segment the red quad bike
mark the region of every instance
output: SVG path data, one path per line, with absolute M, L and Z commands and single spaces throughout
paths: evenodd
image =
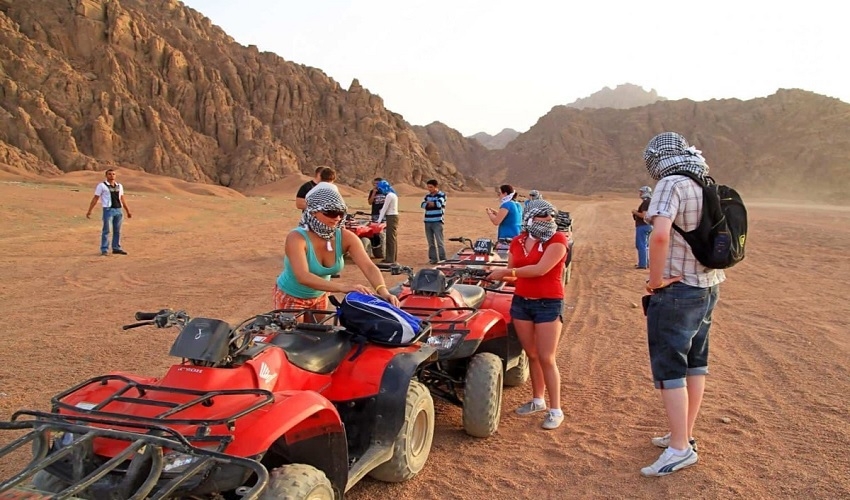
M 507 260 L 507 250 L 509 246 L 510 240 L 501 239 L 496 242 L 487 238 L 479 238 L 474 242 L 468 238 L 462 236 L 449 238 L 448 241 L 463 243 L 464 246 L 449 259 L 440 262 L 441 265 L 462 264 L 468 264 L 472 262 L 484 264 L 491 262 L 503 261 Z
M 422 469 L 430 451 L 434 427 L 433 399 L 426 387 L 415 380 L 423 365 L 436 359 L 435 348 L 422 341 L 396 348 L 370 343 L 352 345 L 351 335 L 335 323 L 334 311 L 279 310 L 251 317 L 234 328 L 218 319 L 190 318 L 184 311 L 163 310 L 157 313 L 136 313 L 137 322 L 124 329 L 147 325 L 181 328 L 169 354 L 182 359 L 160 379 L 116 372 L 87 380 L 51 398 L 51 411 L 20 410 L 0 426 L 3 430 L 30 430 L 0 450 L 0 460 L 25 445 L 32 445 L 33 458 L 20 472 L 0 481 L 0 498 L 160 498 L 323 499 L 339 498 L 366 474 L 383 481 L 397 482 L 410 479 Z M 302 317 L 325 317 L 318 323 L 303 323 Z
M 383 241 L 382 234 L 386 227 L 386 223 L 374 221 L 369 213 L 358 211 L 353 214 L 347 214 L 344 223 L 345 228 L 355 233 L 360 239 L 367 253 L 374 258 L 384 258 Z
M 462 407 L 464 431 L 475 437 L 488 437 L 497 430 L 500 418 L 503 385 L 513 386 L 525 383 L 529 375 L 527 359 L 513 330 L 508 328 L 505 315 L 509 307 L 512 294 L 489 291 L 479 285 L 462 284 L 472 278 L 484 280 L 489 271 L 475 268 L 453 268 L 450 278 L 440 269 L 423 268 L 414 274 L 412 268 L 394 265 L 387 269 L 394 274 L 407 274 L 409 280 L 390 291 L 399 297 L 402 309 L 429 322 L 432 330 L 426 343 L 437 348 L 439 359 L 425 365 L 419 374 L 419 380 L 428 386 L 435 396 Z

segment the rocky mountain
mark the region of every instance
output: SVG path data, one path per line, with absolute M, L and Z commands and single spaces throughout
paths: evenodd
M 266 184 L 294 172 L 311 173 L 317 165 L 335 166 L 343 184 L 366 186 L 375 175 L 420 186 L 428 178 L 439 178 L 447 189 L 466 189 L 472 186 L 449 161 L 436 161 L 436 147 L 429 152 L 402 116 L 386 109 L 381 98 L 361 86 L 355 79 L 346 90 L 318 69 L 286 61 L 277 55 L 240 45 L 204 16 L 175 0 L 0 0 L 0 167 L 52 174 L 117 165 L 191 181 L 219 184 L 240 189 Z
M 662 101 L 642 107 L 623 110 L 610 108 L 581 110 L 557 105 L 530 129 L 488 159 L 483 169 L 475 172 L 495 185 L 504 181 L 529 188 L 541 188 L 585 194 L 603 191 L 634 191 L 636 187 L 650 182 L 643 163 L 642 152 L 649 139 L 660 131 L 677 130 L 703 151 L 715 179 L 739 188 L 743 195 L 786 196 L 844 202 L 850 197 L 850 103 L 800 90 L 781 90 L 769 97 L 744 101 L 732 99 L 695 102 L 690 100 Z M 463 172 L 466 165 L 458 161 Z
M 509 143 L 521 134 L 515 130 L 508 128 L 506 128 L 494 136 L 492 136 L 484 132 L 480 132 L 468 137 L 477 141 L 486 148 L 490 150 L 495 150 L 502 149 Z
M 625 109 L 647 105 L 666 100 L 664 97 L 660 97 L 655 89 L 651 89 L 648 93 L 640 86 L 628 83 L 619 85 L 613 89 L 605 87 L 601 90 L 594 93 L 587 97 L 578 99 L 572 103 L 568 104 L 567 107 L 579 109 L 594 108 L 604 108 Z
M 471 140 L 462 136 L 460 132 L 440 122 L 434 122 L 426 126 L 414 126 L 413 129 L 421 143 L 426 145 L 426 150 L 430 160 L 438 164 L 445 161 L 452 165 L 462 165 L 466 176 L 474 178 L 480 174 L 489 174 L 490 170 L 486 165 L 489 155 L 489 150 L 475 140 Z

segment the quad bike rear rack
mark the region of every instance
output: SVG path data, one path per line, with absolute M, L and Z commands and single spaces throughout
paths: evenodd
M 195 447 L 183 436 L 174 430 L 162 426 L 137 424 L 124 421 L 113 421 L 81 416 L 70 416 L 37 411 L 23 410 L 14 414 L 9 422 L 0 422 L 0 430 L 31 430 L 0 449 L 0 460 L 29 443 L 32 447 L 33 459 L 22 469 L 8 478 L 0 479 L 0 499 L 44 498 L 71 499 L 83 495 L 90 496 L 94 490 L 85 491 L 99 483 L 100 492 L 94 497 L 105 496 L 123 499 L 163 499 L 184 493 L 202 482 L 212 469 L 227 466 L 242 470 L 243 477 L 256 476 L 254 485 L 240 488 L 239 493 L 244 500 L 257 499 L 269 481 L 268 470 L 256 460 L 228 455 L 215 451 Z M 32 476 L 64 459 L 72 464 L 70 477 L 56 477 L 62 481 L 63 490 L 46 492 L 37 490 L 30 483 Z M 94 439 L 122 440 L 130 444 L 118 454 L 107 460 L 96 461 L 93 451 Z M 178 473 L 163 475 L 164 455 L 169 452 L 177 452 L 193 459 Z M 109 427 L 139 428 L 140 432 L 114 429 Z M 105 485 L 102 480 L 112 472 L 113 481 Z M 62 439 L 62 445 L 54 446 L 53 440 Z
M 228 389 L 208 391 L 144 384 L 122 375 L 112 374 L 95 377 L 82 382 L 58 394 L 51 399 L 52 411 L 57 414 L 60 409 L 70 413 L 117 419 L 123 421 L 161 425 L 196 425 L 203 431 L 214 425 L 225 425 L 231 429 L 236 420 L 274 401 L 274 397 L 270 391 L 259 389 Z M 199 406 L 211 406 L 215 399 L 243 397 L 254 396 L 253 400 L 237 408 L 230 414 L 214 419 L 180 418 L 178 414 Z M 116 387 L 113 393 L 90 407 L 66 402 L 65 398 L 77 392 L 95 385 L 105 386 L 116 381 L 124 384 Z M 164 408 L 163 412 L 151 417 L 111 412 L 104 409 L 110 404 L 119 402 L 143 406 L 159 407 Z M 156 394 L 163 394 L 188 396 L 193 398 L 183 403 L 179 403 L 147 397 Z M 205 441 L 213 440 L 205 437 Z

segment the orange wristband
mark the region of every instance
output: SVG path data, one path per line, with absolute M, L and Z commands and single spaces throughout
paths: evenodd
M 516 272 L 516 268 L 512 268 L 511 273 L 512 273 L 512 277 L 516 278 L 517 277 Z

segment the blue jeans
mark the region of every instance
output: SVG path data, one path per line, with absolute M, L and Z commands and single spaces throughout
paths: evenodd
M 101 252 L 106 252 L 109 247 L 109 243 L 110 223 L 112 226 L 113 237 L 112 240 L 112 250 L 121 250 L 120 241 L 120 232 L 123 219 L 122 208 L 103 208 L 103 223 L 101 241 Z
M 653 226 L 647 224 L 635 227 L 635 243 L 638 254 L 638 262 L 637 266 L 645 268 L 648 267 L 648 252 L 649 236 Z
M 713 310 L 719 298 L 719 286 L 700 288 L 680 283 L 675 283 L 655 292 L 650 298 L 647 310 L 647 328 L 650 362 L 655 387 L 661 389 L 670 389 L 686 387 L 686 376 L 697 375 L 708 374 L 709 338 Z
M 444 226 L 442 222 L 425 222 L 425 229 L 426 239 L 428 243 L 428 251 L 429 261 L 433 263 L 439 260 L 445 260 L 446 256 L 444 244 L 443 226 Z
M 562 313 L 564 303 L 562 299 L 528 299 L 514 294 L 509 311 L 512 319 L 526 321 L 530 321 L 536 324 L 543 323 L 549 323 L 558 320 L 563 321 Z

